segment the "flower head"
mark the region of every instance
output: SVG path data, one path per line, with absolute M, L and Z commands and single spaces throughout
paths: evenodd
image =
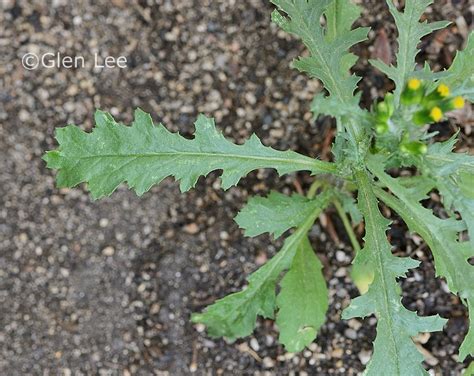
M 413 78 L 409 80 L 407 85 L 410 90 L 414 91 L 419 89 L 421 85 L 421 81 L 419 79 Z
M 444 84 L 440 84 L 437 89 L 437 93 L 443 98 L 448 97 L 450 94 L 450 90 L 448 86 Z
M 455 110 L 456 109 L 462 109 L 464 107 L 465 103 L 464 97 L 458 96 L 452 100 L 452 104 Z
M 436 106 L 432 108 L 430 112 L 430 116 L 435 122 L 439 122 L 443 117 L 443 111 L 437 106 Z

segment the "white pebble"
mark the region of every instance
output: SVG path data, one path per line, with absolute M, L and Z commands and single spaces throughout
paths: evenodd
M 250 341 L 250 347 L 255 351 L 259 351 L 259 345 L 258 341 L 254 338 L 253 337 Z
M 105 256 L 113 256 L 115 251 L 113 247 L 109 246 L 107 247 L 102 250 L 102 254 Z

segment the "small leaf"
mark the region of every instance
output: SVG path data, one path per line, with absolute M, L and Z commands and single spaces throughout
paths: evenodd
M 216 337 L 224 336 L 232 340 L 249 335 L 253 330 L 258 315 L 268 318 L 273 318 L 276 306 L 275 295 L 276 283 L 282 272 L 290 267 L 295 254 L 307 237 L 307 233 L 312 226 L 314 221 L 329 203 L 331 195 L 323 193 L 316 198 L 319 202 L 307 216 L 304 221 L 296 230 L 294 234 L 287 238 L 281 250 L 267 263 L 248 277 L 248 286 L 241 291 L 227 296 L 217 301 L 200 314 L 193 314 L 192 321 L 196 323 L 202 323 L 207 326 L 209 335 Z
M 196 131 L 193 139 L 187 139 L 176 133 L 171 133 L 161 124 L 155 126 L 150 116 L 142 111 L 137 109 L 134 122 L 131 127 L 116 123 L 110 114 L 96 111 L 96 126 L 91 133 L 87 133 L 72 125 L 56 130 L 56 137 L 60 145 L 58 149 L 43 156 L 49 168 L 58 169 L 57 182 L 59 187 L 73 187 L 82 182 L 87 182 L 93 197 L 98 198 L 110 195 L 122 182 L 126 182 L 140 196 L 168 176 L 173 176 L 180 181 L 180 187 L 183 192 L 194 187 L 199 177 L 218 169 L 222 169 L 222 186 L 226 189 L 238 183 L 241 178 L 253 170 L 261 168 L 274 168 L 281 174 L 302 170 L 308 170 L 314 174 L 321 173 L 336 172 L 335 165 L 310 158 L 291 151 L 278 151 L 263 145 L 255 135 L 242 145 L 236 145 L 227 140 L 216 128 L 213 119 L 200 115 L 195 123 Z
M 306 237 L 301 243 L 294 258 L 290 269 L 280 283 L 281 290 L 277 298 L 277 305 L 279 309 L 276 322 L 280 331 L 279 341 L 284 344 L 287 351 L 292 352 L 300 352 L 315 339 L 318 331 L 325 320 L 325 315 L 328 308 L 328 293 L 322 270 L 321 263 L 315 254 L 308 239 Z
M 321 201 L 321 198 L 313 199 L 309 199 L 303 196 L 296 194 L 289 196 L 276 192 L 272 191 L 268 197 L 252 197 L 247 204 L 238 214 L 235 219 L 240 228 L 245 229 L 245 235 L 251 237 L 257 236 L 267 232 L 274 235 L 275 239 L 279 237 L 287 230 L 294 227 L 300 226 L 314 209 L 326 200 Z

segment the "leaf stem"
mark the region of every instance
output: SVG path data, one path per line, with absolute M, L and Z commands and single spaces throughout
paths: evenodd
M 307 198 L 312 199 L 314 198 L 318 189 L 319 188 L 324 185 L 324 181 L 317 179 L 312 183 L 307 193 Z
M 347 234 L 348 235 L 351 242 L 353 248 L 356 253 L 360 251 L 362 249 L 361 248 L 354 231 L 346 213 L 343 208 L 341 204 L 337 198 L 333 198 L 333 203 L 336 209 L 339 216 L 342 221 Z

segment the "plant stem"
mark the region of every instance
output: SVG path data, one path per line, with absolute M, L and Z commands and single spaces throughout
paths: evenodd
M 360 252 L 361 248 L 358 241 L 351 224 L 346 213 L 342 207 L 339 201 L 335 198 L 333 201 L 333 203 L 341 220 L 342 220 L 344 227 L 350 240 L 355 253 Z
M 320 180 L 315 180 L 310 187 L 307 193 L 307 198 L 312 199 L 314 198 L 319 187 L 320 188 L 324 183 L 324 182 Z

